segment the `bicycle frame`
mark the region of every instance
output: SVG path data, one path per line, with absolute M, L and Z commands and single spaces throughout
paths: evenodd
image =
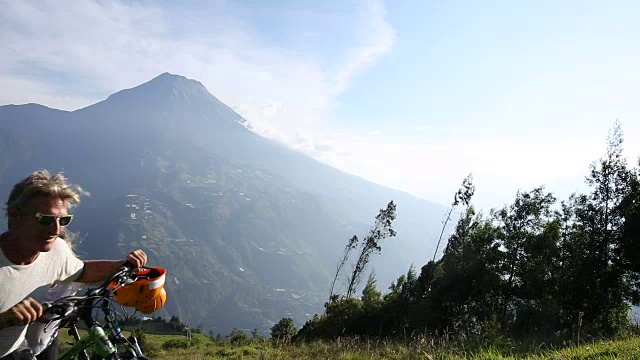
M 94 347 L 93 339 L 88 336 L 81 338 L 75 324 L 72 324 L 69 330 L 69 334 L 73 336 L 76 341 L 74 345 L 70 348 L 66 350 L 59 356 L 57 360 L 74 360 L 77 355 L 78 360 L 90 360 L 89 356 L 86 350 Z

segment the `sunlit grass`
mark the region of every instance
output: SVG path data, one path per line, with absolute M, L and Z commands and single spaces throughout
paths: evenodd
M 212 340 L 201 334 L 194 335 L 194 339 L 190 344 L 184 336 L 176 335 L 158 335 L 146 334 L 145 352 L 152 359 L 159 360 L 178 359 L 182 360 L 211 359 L 327 359 L 353 360 L 370 359 L 428 359 L 432 360 L 459 359 L 569 359 L 573 360 L 586 359 L 640 359 L 640 337 L 632 337 L 618 340 L 602 341 L 557 349 L 548 348 L 542 344 L 538 346 L 519 346 L 506 343 L 498 345 L 472 346 L 434 341 L 426 338 L 405 342 L 382 340 L 377 341 L 367 340 L 342 339 L 334 341 L 317 341 L 301 344 L 274 344 L 268 340 L 250 341 L 245 344 L 232 344 L 228 342 Z M 69 340 L 65 334 L 63 338 Z

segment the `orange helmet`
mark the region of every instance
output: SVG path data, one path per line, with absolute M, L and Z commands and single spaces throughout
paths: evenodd
M 166 292 L 164 288 L 166 271 L 164 268 L 156 267 L 146 267 L 135 270 L 132 275 L 139 277 L 136 281 L 131 284 L 120 287 L 113 293 L 115 300 L 120 304 L 127 307 L 133 307 L 137 310 L 145 314 L 149 314 L 162 308 L 166 301 Z M 108 287 L 115 288 L 118 284 L 112 282 Z

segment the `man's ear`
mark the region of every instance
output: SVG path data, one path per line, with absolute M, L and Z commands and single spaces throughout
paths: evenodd
M 12 223 L 16 217 L 18 217 L 20 213 L 19 209 L 18 209 L 14 207 L 7 209 L 7 221 L 8 229 L 10 230 L 12 226 Z
M 15 207 L 11 207 L 7 209 L 7 216 L 8 218 L 17 217 L 19 214 L 19 209 Z

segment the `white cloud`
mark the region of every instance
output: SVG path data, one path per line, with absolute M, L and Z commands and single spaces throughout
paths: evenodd
M 365 0 L 362 11 L 359 14 L 359 26 L 357 30 L 361 35 L 361 42 L 356 45 L 354 49 L 350 51 L 349 58 L 346 63 L 336 72 L 333 95 L 339 95 L 348 88 L 348 84 L 352 77 L 375 62 L 379 56 L 383 55 L 390 51 L 395 39 L 396 32 L 392 25 L 386 19 L 386 10 L 383 3 L 377 0 Z
M 573 192 L 585 191 L 584 177 L 588 174 L 590 164 L 604 155 L 606 147 L 606 133 L 594 136 L 575 139 L 568 138 L 563 141 L 545 141 L 543 137 L 527 141 L 518 141 L 506 139 L 488 141 L 479 139 L 473 134 L 462 134 L 451 131 L 435 140 L 427 134 L 418 134 L 410 141 L 402 141 L 407 138 L 404 128 L 380 130 L 386 135 L 379 138 L 370 136 L 345 133 L 326 133 L 317 135 L 313 141 L 328 145 L 327 150 L 315 151 L 313 146 L 307 146 L 306 151 L 315 157 L 345 171 L 351 172 L 378 183 L 411 192 L 415 195 L 445 204 L 450 203 L 453 195 L 466 175 L 472 172 L 477 190 L 473 200 L 475 204 L 486 210 L 510 203 L 518 190 L 528 190 L 543 185 L 560 199 L 565 199 Z M 624 147 L 630 166 L 637 164 L 640 147 L 636 142 L 626 141 Z M 623 128 L 628 139 L 639 137 L 640 133 L 632 127 L 627 131 Z
M 0 76 L 0 89 L 4 89 L 0 94 L 0 104 L 17 104 L 28 103 L 49 104 L 56 108 L 63 109 L 75 109 L 83 106 L 91 102 L 91 99 L 80 97 L 82 96 L 66 96 L 58 94 L 55 87 L 35 81 L 30 79 L 12 76 Z M 27 99 L 26 93 L 29 95 Z
M 380 0 L 363 0 L 350 17 L 342 20 L 351 24 L 352 34 L 339 34 L 348 40 L 345 48 L 336 48 L 330 56 L 302 53 L 295 49 L 272 46 L 261 41 L 255 29 L 224 11 L 233 12 L 226 1 L 215 2 L 205 16 L 188 11 L 174 12 L 158 7 L 118 2 L 38 2 L 18 1 L 9 3 L 0 15 L 0 31 L 5 49 L 0 62 L 0 85 L 5 89 L 14 88 L 18 91 L 4 92 L 0 98 L 3 103 L 37 102 L 51 107 L 72 110 L 91 104 L 118 90 L 135 86 L 163 72 L 176 73 L 201 81 L 211 92 L 246 118 L 248 127 L 258 134 L 277 140 L 326 162 L 335 163 L 334 157 L 347 155 L 340 138 L 322 138 L 318 135 L 337 133 L 326 125 L 334 119 L 333 112 L 336 97 L 348 89 L 352 77 L 373 64 L 382 55 L 390 51 L 395 37 L 395 30 L 387 20 L 384 5 Z M 327 58 L 335 59 L 327 63 Z
M 0 79 L 19 78 L 43 84 L 42 88 L 13 94 L 9 101 L 19 103 L 41 99 L 49 106 L 72 110 L 99 100 L 116 91 L 135 86 L 161 73 L 168 71 L 201 81 L 212 93 L 247 117 L 253 129 L 260 134 L 286 140 L 291 133 L 320 126 L 330 118 L 335 97 L 346 89 L 352 76 L 375 62 L 376 58 L 390 50 L 394 36 L 393 27 L 385 20 L 384 5 L 378 0 L 365 0 L 360 9 L 353 14 L 353 40 L 343 48 L 336 48 L 338 62 L 326 63 L 324 57 L 268 44 L 260 40 L 258 31 L 232 15 L 233 11 L 228 2 L 221 1 L 209 4 L 212 8 L 205 12 L 173 11 L 158 7 L 119 2 L 37 2 L 17 1 L 8 3 L 0 16 L 0 29 L 4 49 L 0 64 Z M 62 83 L 76 86 L 60 95 Z M 288 133 L 284 138 L 275 133 Z
M 89 2 L 10 2 L 0 17 L 0 28 L 3 38 L 2 76 L 23 77 L 51 84 L 76 83 L 77 87 L 70 97 L 83 93 L 83 87 L 90 88 L 92 93 L 101 92 L 103 97 L 118 90 L 135 86 L 167 71 L 199 80 L 223 101 L 234 104 L 246 101 L 262 103 L 268 100 L 294 105 L 304 103 L 309 111 L 325 108 L 329 94 L 326 74 L 316 63 L 288 50 L 271 48 L 263 44 L 239 21 L 235 22 L 224 16 L 208 15 L 207 22 L 200 18 L 201 29 L 182 29 L 181 23 L 193 25 L 190 17 L 173 17 L 162 9 L 114 2 L 103 3 Z M 33 97 L 33 93 L 24 93 L 24 103 Z M 176 32 L 182 32 L 180 39 L 175 37 Z
M 257 133 L 275 139 L 339 168 L 382 184 L 446 203 L 465 175 L 472 171 L 478 187 L 476 199 L 483 206 L 496 206 L 510 200 L 517 189 L 549 183 L 557 184 L 556 188 L 566 190 L 578 185 L 587 172 L 589 163 L 603 153 L 605 132 L 584 140 L 556 139 L 547 143 L 529 142 L 506 142 L 503 135 L 490 128 L 493 138 L 483 140 L 476 134 L 465 134 L 459 129 L 420 125 L 354 129 L 337 123 L 334 112 L 336 97 L 346 91 L 354 78 L 391 50 L 397 33 L 386 17 L 384 4 L 378 0 L 364 0 L 347 22 L 352 25 L 348 43 L 328 57 L 265 43 L 257 31 L 240 19 L 231 15 L 233 3 L 220 1 L 208 4 L 214 8 L 204 14 L 185 11 L 171 11 L 155 6 L 118 2 L 91 2 L 15 1 L 7 2 L 0 13 L 0 33 L 3 49 L 0 54 L 0 103 L 37 102 L 51 107 L 73 110 L 100 100 L 118 90 L 135 86 L 167 71 L 199 80 L 215 95 L 247 118 L 247 126 Z M 505 123 L 521 113 L 523 104 L 514 99 L 501 98 L 499 106 L 504 108 Z M 632 147 L 640 132 L 632 129 L 629 143 L 632 156 L 640 150 Z M 544 119 L 545 112 L 536 116 Z

